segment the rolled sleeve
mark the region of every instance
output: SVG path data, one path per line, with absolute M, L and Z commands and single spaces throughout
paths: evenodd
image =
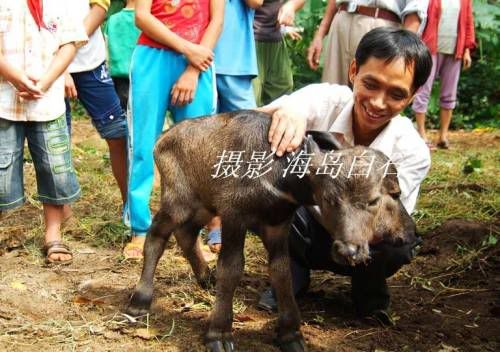
M 425 27 L 427 19 L 427 12 L 429 0 L 412 0 L 408 1 L 403 1 L 401 14 L 400 16 L 403 24 L 405 17 L 409 14 L 416 13 L 418 16 L 421 22 L 417 33 L 421 35 Z
M 352 93 L 348 87 L 337 85 L 332 85 L 328 83 L 322 83 L 320 84 L 312 84 L 298 90 L 292 94 L 283 96 L 272 102 L 267 107 L 287 109 L 307 120 L 307 128 L 310 129 L 319 124 L 319 120 L 327 118 L 333 106 L 348 100 L 352 97 Z
M 415 207 L 421 183 L 428 173 L 431 165 L 431 159 L 429 150 L 423 141 L 415 141 L 416 143 L 407 140 L 403 149 L 400 150 L 396 155 L 392 157 L 392 161 L 397 165 L 398 175 L 398 179 L 401 191 L 401 200 L 406 210 L 411 214 Z
M 110 0 L 90 0 L 89 2 L 90 6 L 95 5 L 97 5 L 101 7 L 106 10 L 107 12 L 110 6 Z
M 77 48 L 84 46 L 88 41 L 88 37 L 82 21 L 75 15 L 70 7 L 66 5 L 65 15 L 61 22 L 61 29 L 58 34 L 59 40 L 59 46 L 61 46 L 70 43 L 74 43 Z

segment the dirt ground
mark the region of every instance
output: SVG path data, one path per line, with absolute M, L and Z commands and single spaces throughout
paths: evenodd
M 82 238 L 83 222 L 77 222 L 69 226 L 67 238 L 75 254 L 73 265 L 63 267 L 45 267 L 38 251 L 40 242 L 26 235 L 26 220 L 41 224 L 40 210 L 32 202 L 0 222 L 0 351 L 202 351 L 202 336 L 207 326 L 207 318 L 214 299 L 214 292 L 201 290 L 193 279 L 190 268 L 173 243 L 161 259 L 156 276 L 155 295 L 151 315 L 139 322 L 122 314 L 141 270 L 141 264 L 122 260 L 119 249 L 96 245 Z M 500 220 L 493 223 L 472 222 L 461 219 L 450 219 L 424 235 L 424 242 L 417 258 L 389 280 L 392 296 L 392 317 L 397 324 L 393 327 L 382 327 L 375 321 L 357 319 L 349 295 L 349 279 L 325 272 L 314 272 L 311 291 L 298 301 L 303 317 L 302 331 L 310 351 L 500 351 L 500 246 L 487 240 L 499 237 Z M 247 239 L 245 275 L 236 293 L 234 308 L 235 312 L 234 335 L 239 351 L 278 351 L 273 342 L 276 315 L 256 310 L 257 294 L 267 285 L 266 255 L 260 241 L 252 235 Z M 470 148 L 471 140 L 467 134 L 455 133 L 452 141 Z M 85 139 L 92 133 L 86 124 L 74 142 Z M 490 140 L 480 138 L 475 142 L 498 147 L 498 136 Z

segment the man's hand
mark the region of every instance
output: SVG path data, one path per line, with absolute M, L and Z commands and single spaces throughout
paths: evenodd
M 183 106 L 188 104 L 192 102 L 194 98 L 198 82 L 199 75 L 199 71 L 192 66 L 188 66 L 188 67 L 180 77 L 174 85 L 171 92 L 171 104 L 175 106 Z
M 317 35 L 315 35 L 308 49 L 307 54 L 307 61 L 311 69 L 316 70 L 319 66 L 320 60 L 320 56 L 322 51 L 323 41 L 321 37 Z
M 465 49 L 464 54 L 462 59 L 463 63 L 463 69 L 466 70 L 470 68 L 472 63 L 472 60 L 470 55 L 470 51 L 469 49 Z
M 279 157 L 283 156 L 285 152 L 291 152 L 300 146 L 306 132 L 307 119 L 285 108 L 275 108 L 263 107 L 256 110 L 272 114 L 272 121 L 268 135 L 268 139 L 271 144 L 271 149 Z
M 213 60 L 214 56 L 213 51 L 208 48 L 201 45 L 195 44 L 190 43 L 187 48 L 186 52 L 184 53 L 187 59 L 192 66 L 197 69 L 202 71 L 206 71 L 210 66 Z
M 77 92 L 76 87 L 74 83 L 74 81 L 70 73 L 66 72 L 65 75 L 65 97 L 70 98 L 77 98 Z

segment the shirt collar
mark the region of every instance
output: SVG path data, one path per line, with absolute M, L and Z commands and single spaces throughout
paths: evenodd
M 345 147 L 354 147 L 353 122 L 353 118 L 352 113 L 354 104 L 354 100 L 351 98 L 343 108 L 331 126 L 329 130 L 340 144 Z M 386 127 L 381 131 L 370 145 L 369 147 L 380 151 L 389 157 L 391 156 L 397 137 L 396 119 L 400 119 L 399 115 L 389 121 Z

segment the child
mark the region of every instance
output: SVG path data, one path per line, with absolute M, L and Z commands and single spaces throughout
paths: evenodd
M 38 198 L 42 203 L 44 215 L 45 254 L 47 263 L 69 264 L 72 260 L 72 254 L 68 246 L 61 241 L 60 226 L 64 219 L 63 204 L 69 204 L 80 197 L 80 188 L 72 164 L 68 132 L 64 117 L 64 79 L 61 75 L 74 57 L 77 47 L 88 40 L 82 25 L 74 21 L 71 15 L 72 11 L 64 3 L 57 0 L 2 0 L 0 7 L 0 211 L 21 206 L 25 200 L 23 186 L 23 158 L 24 142 L 26 138 L 36 171 Z
M 435 149 L 433 143 L 427 140 L 425 125 L 425 116 L 434 80 L 439 76 L 441 81 L 440 94 L 440 127 L 437 148 L 449 149 L 448 131 L 452 116 L 452 112 L 456 105 L 457 86 L 459 80 L 461 64 L 463 63 L 463 68 L 468 69 L 471 65 L 470 50 L 475 49 L 475 40 L 474 25 L 471 0 L 456 0 L 450 1 L 430 0 L 428 10 L 428 23 L 421 38 L 431 51 L 433 62 L 433 69 L 426 84 L 419 90 L 415 98 L 412 108 L 415 112 L 418 131 L 431 150 Z
M 254 81 L 254 86 L 257 105 L 267 104 L 280 96 L 291 92 L 293 88 L 293 76 L 291 66 L 291 62 L 283 35 L 280 30 L 280 25 L 291 26 L 294 24 L 295 13 L 304 6 L 305 0 L 289 0 L 285 4 L 283 0 L 264 0 L 262 7 L 256 10 L 254 24 L 254 29 L 256 44 L 258 67 L 258 76 Z
M 109 71 L 119 98 L 122 109 L 126 112 L 128 103 L 129 85 L 130 61 L 140 33 L 139 29 L 135 25 L 135 0 L 127 0 L 125 8 L 109 17 L 107 21 L 105 33 L 107 38 L 108 58 Z
M 215 49 L 215 62 L 217 93 L 218 97 L 217 112 L 225 112 L 244 109 L 254 109 L 256 105 L 252 84 L 252 79 L 257 76 L 257 62 L 253 28 L 254 10 L 262 5 L 263 0 L 228 0 L 225 5 L 224 24 L 222 32 Z M 220 218 L 214 218 L 208 226 L 208 246 L 212 252 L 219 252 L 221 245 Z
M 125 114 L 121 107 L 119 99 L 114 88 L 113 82 L 109 75 L 105 62 L 106 58 L 106 47 L 100 27 L 106 16 L 106 12 L 110 4 L 110 0 L 78 0 L 71 2 L 78 21 L 84 24 L 85 29 L 89 37 L 89 43 L 79 49 L 75 58 L 68 69 L 69 74 L 66 74 L 66 94 L 68 98 L 78 98 L 90 116 L 93 124 L 102 138 L 106 140 L 109 150 L 112 170 L 121 193 L 123 204 L 126 199 L 126 174 L 127 150 L 126 145 L 127 127 Z M 71 124 L 71 111 L 68 99 L 66 101 L 66 116 L 69 127 Z
M 126 257 L 141 258 L 145 236 L 151 224 L 151 216 L 149 204 L 153 180 L 153 147 L 163 127 L 166 111 L 171 111 L 175 123 L 185 119 L 213 113 L 215 109 L 215 89 L 214 73 L 211 65 L 213 58 L 213 49 L 222 29 L 224 10 L 224 0 L 137 0 L 136 5 L 136 23 L 142 32 L 132 58 L 131 71 L 131 114 L 129 122 L 130 163 L 129 168 L 129 186 L 126 218 L 130 223 L 132 234 L 132 241 L 123 249 Z

